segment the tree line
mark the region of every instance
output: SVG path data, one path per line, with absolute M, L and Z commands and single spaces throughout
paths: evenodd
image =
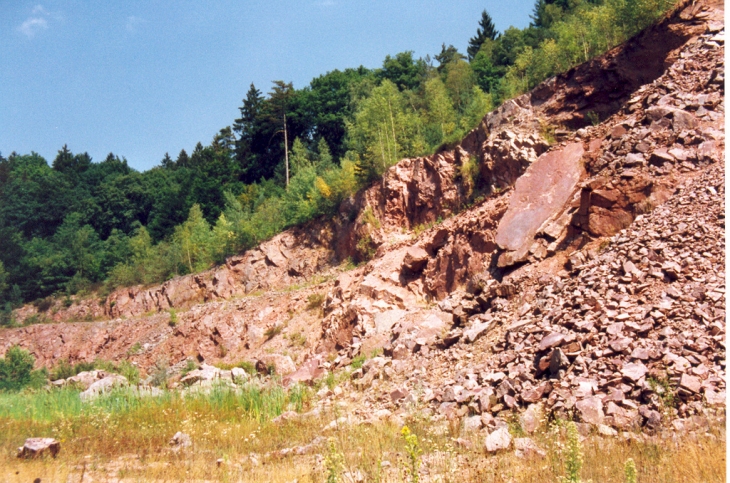
M 0 156 L 0 306 L 6 323 L 12 306 L 54 294 L 71 294 L 101 290 L 103 294 L 119 286 L 157 283 L 178 275 L 203 270 L 291 226 L 334 213 L 341 201 L 380 176 L 399 159 L 429 154 L 459 140 L 495 106 L 536 86 L 539 82 L 613 47 L 650 24 L 674 4 L 672 0 L 536 0 L 529 27 L 498 32 L 485 10 L 464 55 L 449 44 L 432 57 L 417 58 L 409 51 L 387 56 L 379 69 L 361 67 L 331 71 L 316 78 L 300 90 L 283 81 L 275 81 L 266 95 L 251 83 L 239 109 L 240 115 L 216 134 L 208 146 L 198 143 L 190 155 L 183 149 L 174 159 L 166 153 L 158 166 L 142 173 L 131 168 L 125 159 L 110 153 L 102 162 L 94 162 L 87 153 L 73 153 L 64 145 L 50 165 L 38 154 Z

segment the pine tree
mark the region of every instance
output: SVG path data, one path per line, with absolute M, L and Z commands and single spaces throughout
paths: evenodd
M 167 152 L 166 152 L 161 162 L 161 167 L 166 169 L 170 169 L 174 168 L 175 163 L 174 162 Z
M 491 17 L 484 9 L 480 22 L 479 21 L 480 28 L 477 29 L 477 35 L 470 39 L 467 51 L 468 57 L 470 61 L 475 57 L 484 41 L 487 39 L 494 40 L 499 36 Z
M 189 157 L 187 153 L 184 149 L 182 149 L 179 154 L 178 156 L 175 164 L 179 167 L 188 167 L 189 165 Z

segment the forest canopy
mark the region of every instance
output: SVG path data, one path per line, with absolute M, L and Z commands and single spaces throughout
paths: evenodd
M 190 154 L 183 150 L 174 158 L 165 152 L 158 166 L 143 173 L 130 168 L 126 159 L 111 153 L 98 163 L 85 153 L 73 153 L 64 145 L 50 164 L 36 153 L 0 155 L 0 323 L 8 323 L 10 311 L 21 303 L 51 295 L 69 295 L 99 290 L 104 293 L 118 286 L 157 283 L 178 275 L 201 271 L 290 227 L 323 215 L 332 217 L 341 201 L 377 178 L 400 159 L 433 153 L 440 147 L 459 140 L 479 123 L 485 114 L 505 100 L 530 90 L 545 79 L 608 50 L 654 22 L 674 4 L 671 0 L 536 0 L 529 27 L 497 32 L 487 11 L 483 12 L 465 55 L 446 44 L 433 57 L 417 58 L 409 51 L 386 56 L 380 68 L 361 67 L 327 72 L 298 90 L 285 81 L 274 81 L 266 94 L 251 83 L 234 120 L 216 134 L 207 146 L 199 142 Z

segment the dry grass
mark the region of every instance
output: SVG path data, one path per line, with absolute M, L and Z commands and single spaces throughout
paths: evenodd
M 344 456 L 344 471 L 361 472 L 367 482 L 407 482 L 408 454 L 398 426 L 384 423 L 341 427 L 337 430 L 322 430 L 323 426 L 343 414 L 330 411 L 320 417 L 275 425 L 268 419 L 288 406 L 282 403 L 267 412 L 255 414 L 229 402 L 202 397 L 187 400 L 175 396 L 126 407 L 110 403 L 53 413 L 5 411 L 0 419 L 0 482 L 28 482 L 40 477 L 43 482 L 79 482 L 84 472 L 84 481 L 164 481 L 321 482 L 326 480 L 324 461 L 329 449 L 323 442 L 313 454 L 297 456 L 276 456 L 268 453 L 309 443 L 318 436 L 333 437 L 337 451 Z M 639 483 L 725 482 L 725 435 L 723 427 L 717 426 L 710 434 L 675 442 L 663 440 L 652 443 L 625 442 L 615 438 L 590 437 L 583 442 L 585 461 L 581 478 L 596 483 L 624 482 L 623 465 L 629 457 L 636 462 Z M 533 437 L 547 452 L 547 458 L 528 460 L 518 458 L 511 452 L 490 456 L 483 453 L 481 436 L 472 436 L 473 449 L 458 448 L 446 427 L 425 419 L 408 420 L 422 450 L 421 481 L 462 482 L 513 482 L 556 483 L 563 472 L 564 429 L 556 426 Z M 14 457 L 16 449 L 29 436 L 51 436 L 62 440 L 62 450 L 57 460 L 22 461 Z M 177 452 L 171 450 L 167 442 L 177 430 L 191 434 L 194 444 L 189 450 Z M 296 396 L 287 401 L 303 401 L 306 410 L 306 398 Z

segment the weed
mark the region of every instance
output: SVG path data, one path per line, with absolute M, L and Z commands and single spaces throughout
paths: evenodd
M 347 257 L 344 261 L 342 265 L 342 269 L 345 271 L 349 271 L 354 269 L 358 267 L 357 266 L 353 260 L 352 257 Z
M 309 295 L 307 299 L 307 307 L 306 305 L 307 310 L 313 310 L 321 308 L 323 304 L 326 296 L 322 293 L 314 293 Z
M 361 368 L 366 360 L 367 360 L 366 356 L 361 354 L 361 355 L 356 356 L 351 362 L 351 367 L 356 370 Z
M 647 377 L 647 382 L 653 392 L 659 396 L 665 408 L 676 408 L 678 405 L 678 400 L 673 390 L 669 381 L 666 377 L 662 378 Z
M 513 437 L 523 437 L 527 436 L 522 426 L 519 415 L 516 413 L 510 413 L 508 417 L 507 416 L 508 429 L 510 433 Z
M 334 437 L 330 437 L 328 440 L 328 451 L 325 456 L 326 482 L 329 483 L 337 483 L 344 467 L 344 456 L 339 452 L 337 450 Z
M 625 463 L 624 467 L 624 471 L 626 483 L 637 483 L 637 472 L 635 463 L 633 459 L 629 458 Z
M 406 469 L 410 478 L 411 483 L 418 483 L 419 479 L 419 469 L 421 461 L 421 457 L 422 451 L 419 445 L 418 439 L 416 435 L 412 434 L 408 426 L 404 426 L 401 431 L 401 433 L 405 441 L 405 447 L 408 457 L 409 465 Z
M 584 457 L 577 428 L 575 423 L 571 421 L 567 426 L 567 441 L 565 463 L 565 468 L 566 476 L 559 479 L 560 483 L 581 483 L 580 474 L 583 464 Z
M 337 383 L 337 382 L 334 371 L 329 371 L 331 372 L 328 372 L 324 379 L 324 381 L 329 390 L 333 390 Z
M 53 299 L 50 297 L 45 297 L 45 298 L 34 300 L 33 304 L 37 309 L 40 312 L 46 312 L 49 310 L 53 303 Z
M 420 234 L 428 230 L 434 226 L 435 226 L 435 222 L 430 222 L 428 223 L 424 223 L 415 225 L 413 228 L 413 232 L 415 237 L 421 236 L 420 235 Z
M 169 375 L 169 365 L 166 359 L 161 359 L 157 361 L 152 369 L 149 381 L 150 384 L 157 387 L 166 388 Z
M 586 118 L 590 121 L 593 126 L 596 126 L 600 124 L 600 118 L 598 114 L 594 111 L 590 111 L 586 112 Z

